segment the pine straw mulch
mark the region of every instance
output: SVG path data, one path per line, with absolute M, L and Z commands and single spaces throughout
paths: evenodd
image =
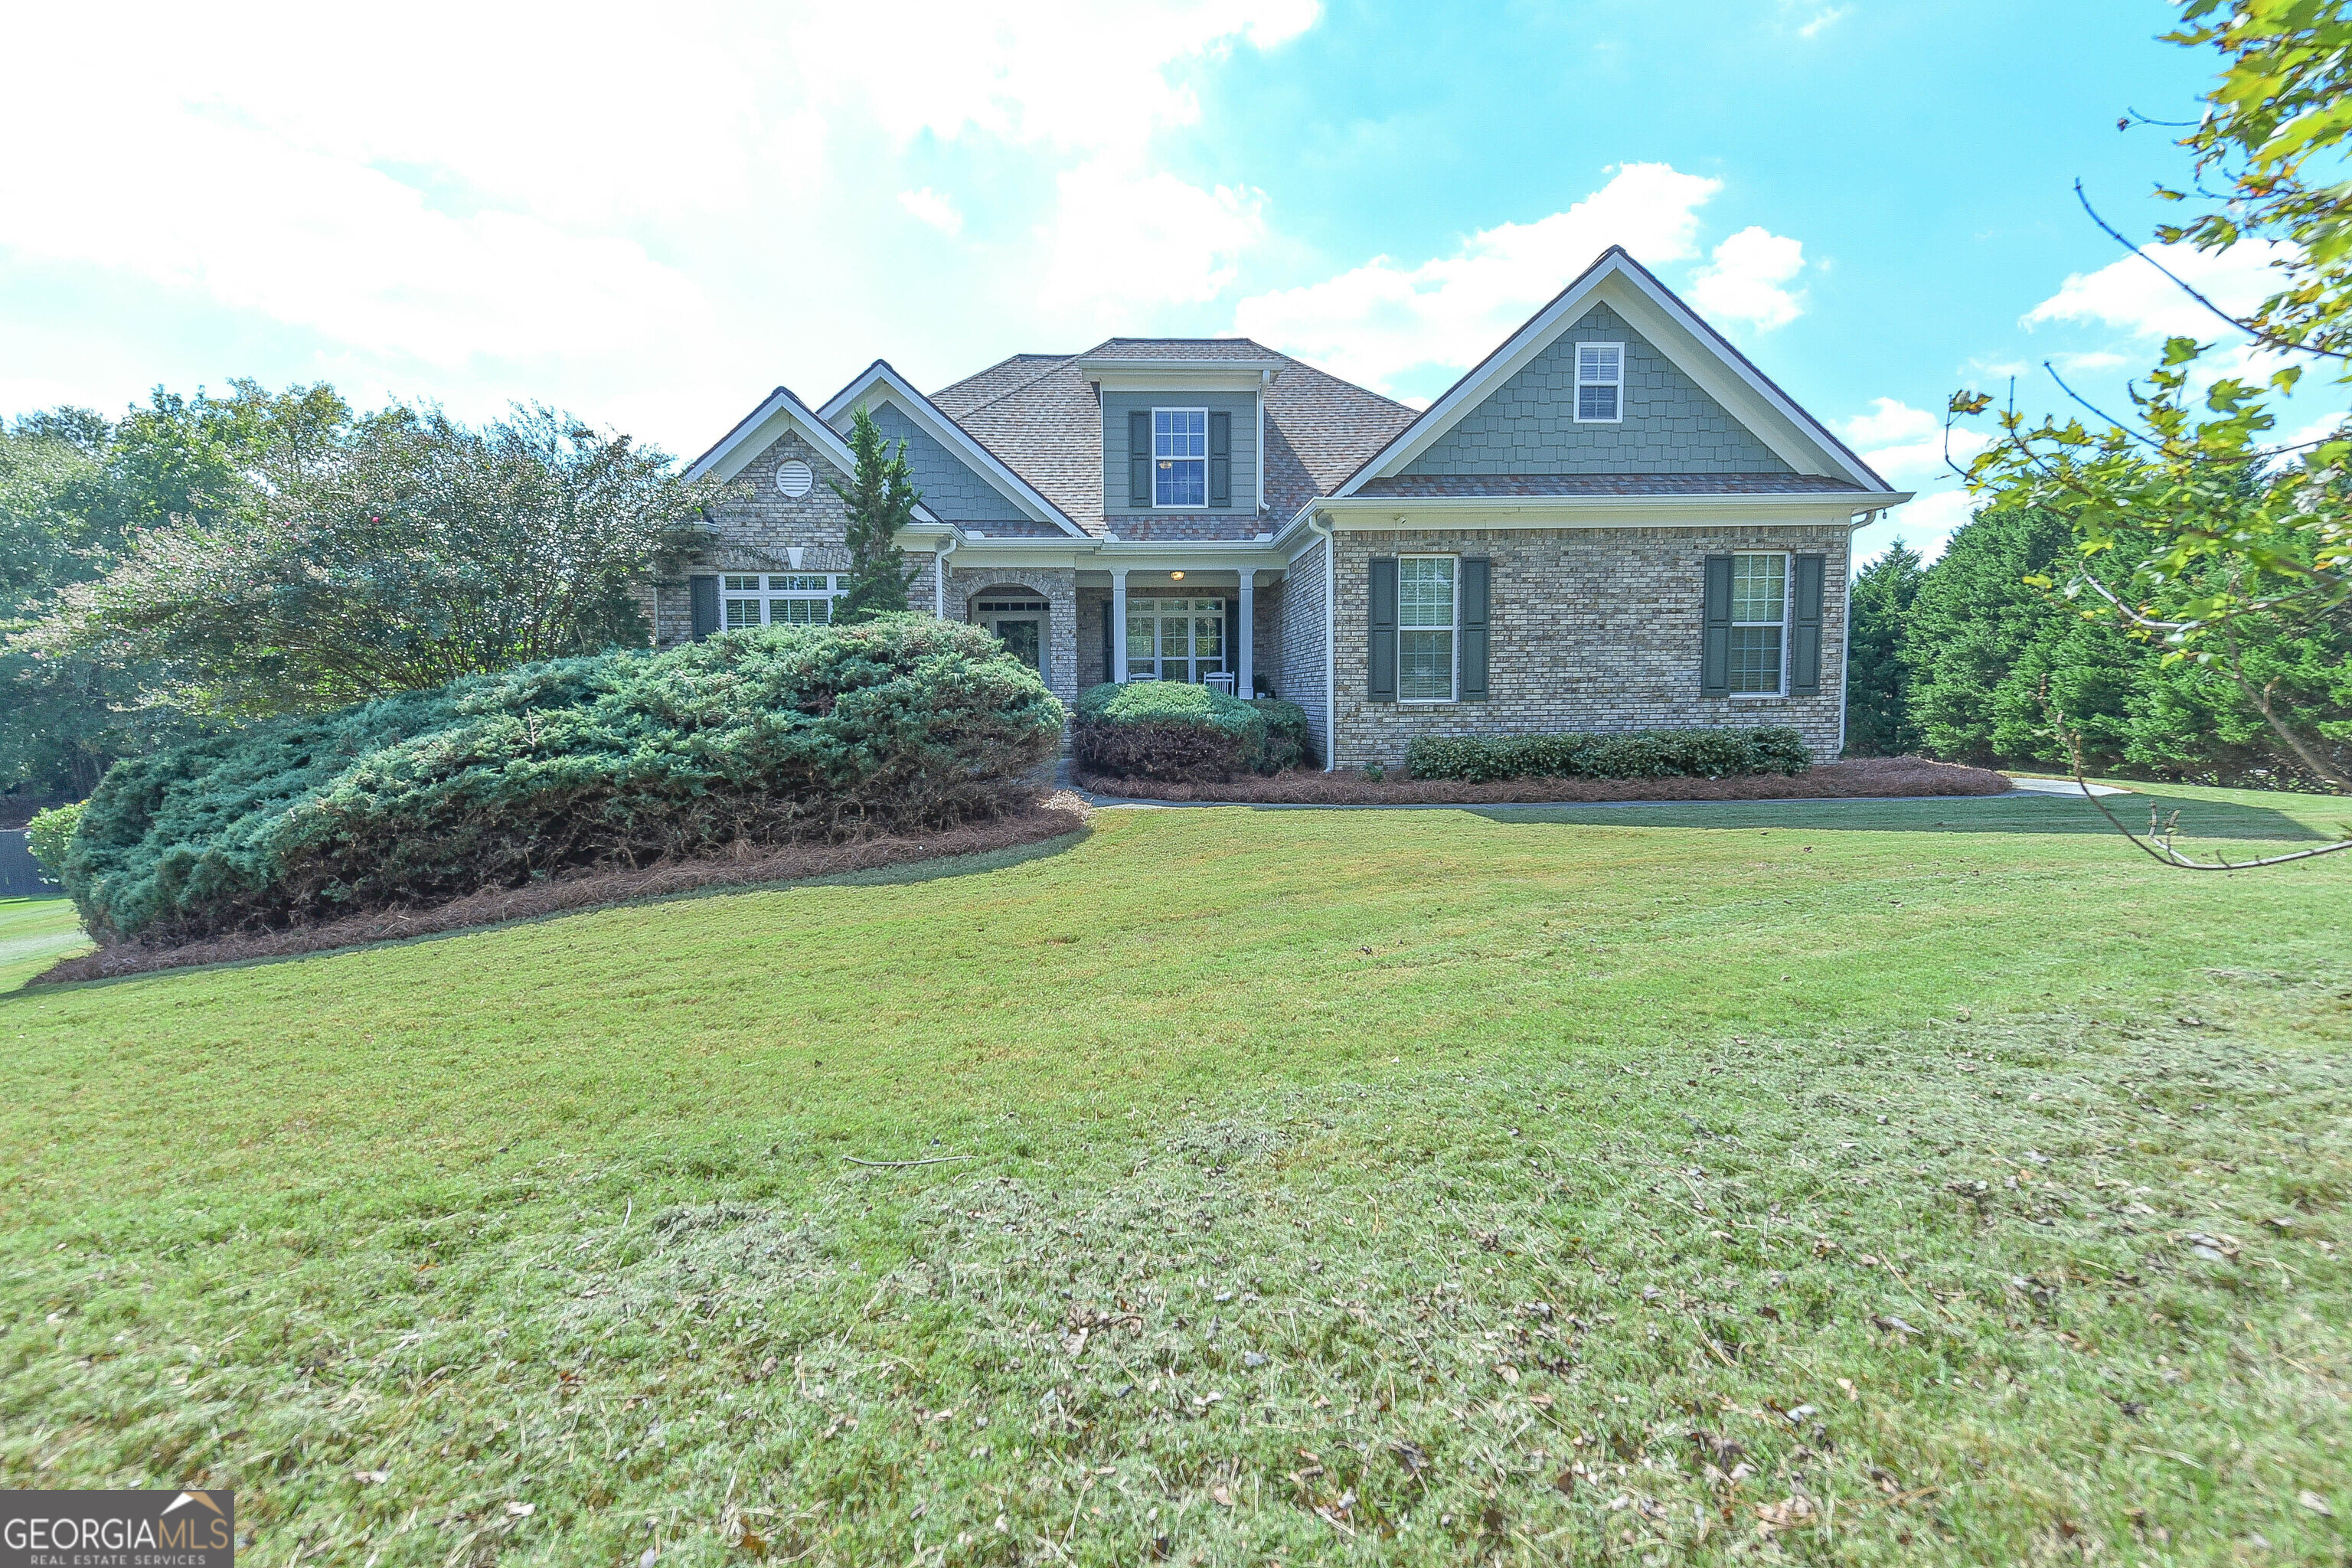
M 1077 785 L 1101 795 L 1145 801 L 1356 805 L 1473 805 L 1971 796 L 1998 795 L 2012 788 L 2010 779 L 1990 770 L 1906 756 L 1822 763 L 1801 775 L 1759 774 L 1715 779 L 1678 777 L 1638 779 L 1528 778 L 1483 783 L 1400 779 L 1369 782 L 1357 773 L 1291 770 L 1271 776 L 1196 784 L 1076 773 Z
M 37 984 L 92 980 L 163 969 L 301 954 L 486 926 L 562 912 L 718 888 L 798 880 L 1020 847 L 1075 833 L 1085 826 L 1088 808 L 1077 795 L 1059 790 L 1012 813 L 933 833 L 877 837 L 837 844 L 804 844 L 763 850 L 744 845 L 740 855 L 657 865 L 641 869 L 586 869 L 520 889 L 489 889 L 434 907 L 378 910 L 289 929 L 237 933 L 173 946 L 121 943 L 59 963 L 27 984 Z

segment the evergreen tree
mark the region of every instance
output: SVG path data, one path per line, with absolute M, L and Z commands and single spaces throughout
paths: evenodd
M 907 588 L 920 568 L 907 568 L 895 542 L 898 532 L 911 523 L 921 493 L 913 486 L 902 440 L 894 448 L 883 437 L 866 408 L 856 409 L 849 440 L 856 468 L 848 486 L 827 480 L 848 510 L 846 542 L 852 559 L 847 582 L 835 606 L 836 622 L 858 622 L 908 609 Z
M 1854 756 L 1899 756 L 1917 749 L 1921 736 L 1908 716 L 1909 676 L 1902 659 L 1902 637 L 1925 570 L 1920 556 L 1898 538 L 1885 553 L 1857 575 L 1849 596 L 1852 620 L 1848 646 L 1846 752 Z

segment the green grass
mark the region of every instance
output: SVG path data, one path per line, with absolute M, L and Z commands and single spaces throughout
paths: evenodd
M 35 900 L 0 900 L 0 994 L 15 991 L 34 976 L 64 959 L 87 951 L 92 944 L 82 931 L 71 902 L 60 898 Z
M 589 913 L 409 944 L 0 997 L 0 1485 L 234 1485 L 251 1563 L 710 1563 L 1711 1561 L 1759 1549 L 1823 1562 L 2320 1562 L 2345 1557 L 2352 1002 L 2343 966 L 2352 858 L 2210 878 L 2152 866 L 2071 800 L 1537 810 L 1106 812 L 1082 839 L 978 861 Z M 2190 830 L 2237 853 L 2330 836 L 2342 802 L 2172 788 Z M 971 1161 L 885 1171 L 846 1163 L 950 1154 Z

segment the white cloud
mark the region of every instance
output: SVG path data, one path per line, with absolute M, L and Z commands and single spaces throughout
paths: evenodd
M 1712 261 L 1694 274 L 1690 296 L 1702 313 L 1715 320 L 1744 321 L 1766 331 L 1789 323 L 1803 312 L 1803 295 L 1781 287 L 1795 279 L 1804 266 L 1801 241 L 1773 235 L 1760 226 L 1752 226 L 1727 237 L 1714 249 Z
M 1530 224 L 1506 224 L 1471 236 L 1453 255 L 1407 266 L 1384 256 L 1319 283 L 1243 300 L 1234 317 L 1240 332 L 1327 367 L 1337 374 L 1384 390 L 1416 367 L 1463 368 L 1479 358 L 1614 243 L 1654 268 L 1696 256 L 1699 208 L 1722 188 L 1719 180 L 1680 173 L 1664 163 L 1631 163 L 1621 166 L 1599 191 L 1564 210 Z
M 2095 322 L 2122 329 L 2139 338 L 2183 335 L 2205 340 L 2235 333 L 2145 258 L 2151 258 L 2227 311 L 2244 314 L 2279 287 L 2282 280 L 2271 263 L 2289 248 L 2273 242 L 2249 241 L 2219 252 L 2202 252 L 2192 247 L 2149 244 L 2137 255 L 2123 258 L 2091 273 L 2069 275 L 2058 292 L 2026 313 L 2020 323 L 2030 329 L 2049 321 Z
M 1107 8 L 1073 0 L 971 0 L 879 37 L 870 14 L 834 5 L 681 0 L 648 27 L 641 12 L 591 2 L 554 28 L 535 14 L 419 0 L 388 30 L 373 13 L 280 4 L 247 8 L 233 27 L 190 7 L 142 9 L 131 19 L 58 5 L 11 16 L 10 57 L 27 63 L 0 96 L 0 138 L 16 146 L 72 146 L 73 157 L 0 160 L 0 319 L 38 324 L 63 289 L 130 289 L 148 317 L 183 324 L 189 355 L 222 342 L 274 345 L 273 375 L 337 374 L 358 395 L 431 394 L 477 416 L 518 395 L 560 399 L 602 418 L 661 417 L 656 437 L 690 447 L 776 380 L 822 389 L 886 348 L 919 374 L 961 370 L 1024 323 L 1057 338 L 1070 304 L 1047 285 L 1083 258 L 1109 201 L 1143 193 L 1175 224 L 1202 223 L 1191 250 L 1127 272 L 1118 300 L 1143 313 L 1230 281 L 1238 258 L 1265 232 L 1261 196 L 1181 181 L 1157 162 L 1155 138 L 1200 118 L 1194 83 L 1236 50 L 1276 48 L 1315 23 L 1315 0 L 1157 0 Z M 116 404 L 159 378 L 214 380 L 258 366 L 167 359 L 159 332 L 114 321 L 84 321 L 86 352 L 8 365 L 12 385 L 79 384 L 83 400 Z M 936 249 L 856 243 L 904 214 L 937 226 L 960 250 L 965 291 L 996 308 L 924 313 L 908 303 L 940 265 Z M 942 155 L 975 142 L 990 162 L 985 243 L 959 232 L 957 215 L 982 208 L 947 176 L 973 160 Z M 128 386 L 89 368 L 120 348 L 152 369 Z
M 1263 194 L 1248 188 L 1200 189 L 1169 174 L 1139 172 L 1113 154 L 1060 174 L 1055 220 L 1041 236 L 1052 245 L 1047 291 L 1068 307 L 1086 308 L 1108 325 L 1130 319 L 1137 310 L 1164 302 L 1200 303 L 1223 291 L 1238 275 L 1237 258 L 1265 230 Z
M 1838 431 L 1857 449 L 1873 468 L 1897 487 L 1916 489 L 1930 484 L 1958 481 L 1946 458 L 1963 466 L 1990 439 L 1984 432 L 1965 424 L 1955 426 L 1947 442 L 1943 416 L 1912 407 L 1895 398 L 1882 396 L 1873 401 L 1871 411 L 1839 423 Z
M 918 220 L 951 237 L 961 234 L 963 224 L 962 215 L 952 201 L 927 186 L 919 189 L 899 192 L 898 200 L 902 208 Z
M 1832 5 L 1823 8 L 1797 28 L 1800 37 L 1810 40 L 1851 14 L 1853 8 L 1848 5 Z

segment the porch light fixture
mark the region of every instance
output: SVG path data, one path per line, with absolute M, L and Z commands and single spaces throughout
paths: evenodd
M 1181 582 L 1184 577 L 1185 574 L 1181 571 L 1172 571 L 1170 574 L 1171 581 Z

